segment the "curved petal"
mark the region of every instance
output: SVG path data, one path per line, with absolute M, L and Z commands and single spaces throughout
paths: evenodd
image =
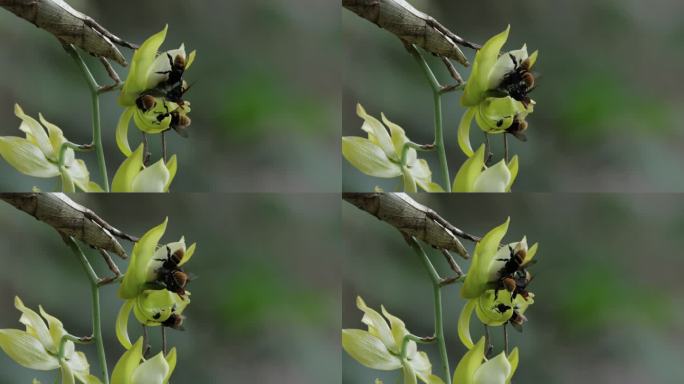
M 403 384 L 417 384 L 416 374 L 412 366 L 408 363 L 404 363 L 402 368 L 403 376 Z
M 128 269 L 125 274 L 118 293 L 121 298 L 128 299 L 135 298 L 139 293 L 143 291 L 146 278 L 148 272 L 147 267 L 153 257 L 157 244 L 165 232 L 168 220 L 166 217 L 161 224 L 151 229 L 142 236 L 135 245 L 133 249 Z
M 475 307 L 478 318 L 482 323 L 491 326 L 501 326 L 509 320 L 513 314 L 514 305 L 512 301 L 511 293 L 506 290 L 501 290 L 497 293 L 493 290 L 488 290 L 477 298 Z M 499 304 L 502 304 L 506 307 L 498 308 Z
M 165 186 L 167 185 L 170 178 L 170 174 L 162 158 L 160 160 L 139 172 L 134 179 L 132 185 L 132 192 L 142 192 L 159 193 L 164 192 Z
M 44 348 L 53 353 L 57 353 L 57 345 L 53 341 L 52 336 L 44 320 L 36 312 L 25 306 L 21 299 L 17 296 L 15 296 L 15 308 L 19 310 L 22 314 L 19 321 L 26 326 L 26 332 L 35 337 L 41 342 Z
M 58 347 L 61 342 L 62 337 L 67 334 L 61 321 L 55 317 L 49 314 L 39 304 L 39 311 L 42 317 L 47 321 L 48 327 L 48 331 L 50 335 L 50 339 L 52 340 L 52 346 L 55 348 L 53 352 L 57 352 Z
M 511 371 L 511 366 L 503 351 L 501 353 L 483 364 L 475 373 L 473 382 L 485 384 L 504 384 Z
M 524 111 L 524 106 L 519 102 L 508 96 L 501 98 L 496 98 L 490 97 L 483 101 L 477 108 L 476 121 L 478 125 L 483 131 L 494 134 L 503 133 L 510 127 L 513 122 L 516 115 Z
M 164 107 L 164 103 L 157 103 L 156 107 L 146 112 L 141 111 L 137 108 L 134 109 L 133 118 L 135 124 L 138 129 L 149 134 L 157 134 L 169 129 L 172 117 L 166 114 L 166 111 Z M 163 119 L 159 122 L 158 117 L 163 115 L 167 115 Z
M 389 178 L 400 176 L 402 172 L 399 165 L 390 161 L 385 152 L 379 146 L 364 138 L 351 136 L 342 138 L 342 153 L 345 159 L 351 163 L 356 168 L 363 173 L 374 177 Z
M 135 110 L 135 106 L 124 109 L 122 113 L 117 124 L 116 131 L 116 142 L 119 149 L 127 158 L 131 155 L 131 151 L 130 146 L 128 140 L 128 130 L 131 118 L 132 118 Z
M 476 54 L 471 74 L 466 84 L 461 100 L 462 105 L 467 106 L 474 106 L 484 99 L 488 84 L 489 75 L 492 68 L 498 59 L 500 51 L 508 37 L 510 29 L 510 24 L 505 30 L 489 39 Z
M 381 306 L 381 311 L 384 317 L 389 321 L 391 332 L 394 342 L 396 346 L 401 346 L 403 342 L 404 337 L 409 334 L 408 330 L 406 328 L 405 324 L 402 320 L 395 316 L 391 314 L 386 310 L 384 306 Z
M 41 342 L 35 337 L 26 332 L 14 329 L 0 329 L 0 348 L 13 360 L 22 366 L 30 369 L 43 370 L 52 370 L 59 368 L 59 362 L 57 358 L 49 354 Z
M 462 358 L 459 362 L 454 372 L 453 383 L 464 384 L 473 384 L 477 383 L 474 379 L 475 373 L 482 364 L 484 357 L 485 339 L 483 336 L 472 349 L 470 349 Z
M 505 192 L 510 192 L 512 187 L 512 185 L 517 177 L 519 169 L 519 166 L 518 155 L 515 155 L 511 160 L 508 165 L 508 167 L 510 174 L 510 179 L 508 184 L 506 187 Z
M 538 243 L 534 243 L 528 250 L 523 264 L 529 264 L 536 254 L 538 249 Z
M 475 191 L 475 184 L 482 172 L 482 168 L 484 167 L 484 156 L 485 146 L 483 143 L 475 153 L 474 156 L 468 158 L 461 167 L 457 173 L 452 188 L 452 192 L 471 192 Z
M 469 136 L 470 128 L 472 120 L 475 115 L 476 110 L 473 106 L 473 108 L 468 108 L 462 117 L 459 124 L 458 131 L 458 143 L 460 148 L 466 156 L 471 157 L 473 156 L 473 152 Z
M 510 184 L 511 178 L 510 170 L 503 159 L 501 161 L 483 171 L 479 177 L 476 180 L 473 187 L 474 192 L 505 192 L 508 185 Z
M 529 57 L 530 64 L 530 68 L 531 68 L 535 65 L 538 55 L 538 50 L 535 50 Z
M 477 244 L 474 252 L 473 259 L 462 288 L 461 293 L 464 298 L 476 298 L 486 290 L 489 277 L 489 268 L 496 255 L 500 244 L 508 229 L 510 218 L 508 218 L 503 224 L 493 229 L 484 236 Z
M 62 169 L 60 176 L 61 176 L 61 191 L 65 193 L 74 193 L 75 191 L 75 185 L 73 179 L 72 179 L 70 174 L 65 170 L 67 169 Z
M 416 193 L 417 191 L 416 181 L 410 171 L 405 167 L 403 167 L 402 170 L 402 179 L 404 188 L 404 192 L 409 193 Z
M 52 149 L 52 153 L 55 157 L 55 160 L 59 160 L 57 158 L 61 149 L 62 144 L 66 142 L 66 139 L 64 138 L 63 131 L 56 125 L 51 123 L 45 119 L 41 113 L 39 113 L 39 120 L 42 125 L 47 129 L 49 140 L 51 144 Z
M 174 312 L 180 314 L 187 303 L 189 299 L 181 299 L 178 295 L 167 290 L 146 290 L 135 299 L 135 304 L 133 308 L 135 317 L 141 324 L 149 326 L 159 326 L 162 322 L 167 320 Z
M 125 301 L 120 310 L 117 316 L 115 326 L 116 335 L 118 340 L 125 349 L 130 349 L 132 345 L 128 333 L 128 322 L 134 303 L 133 298 Z
M 7 136 L 5 137 L 0 137 L 0 154 L 9 164 L 20 172 L 29 176 L 46 178 L 58 176 L 60 174 L 58 166 L 48 161 L 48 160 L 40 148 L 27 140 L 19 137 Z
M 40 123 L 32 117 L 25 114 L 21 107 L 17 104 L 15 104 L 14 111 L 16 116 L 22 120 L 22 122 L 19 129 L 27 134 L 27 139 L 35 144 L 43 153 L 46 157 L 54 161 L 57 161 L 57 155 L 54 151 L 51 143 L 46 131 Z
M 516 65 L 527 59 L 528 55 L 526 45 L 524 45 L 520 50 L 514 50 L 501 54 L 494 65 L 489 74 L 488 85 L 487 89 L 495 89 L 499 86 L 505 75 L 511 72 L 515 69 Z
M 163 383 L 169 372 L 169 366 L 161 351 L 159 353 L 150 359 L 142 363 L 134 372 L 131 379 L 131 384 L 163 384 Z
M 475 299 L 470 299 L 464 306 L 459 316 L 458 325 L 458 334 L 459 338 L 466 348 L 472 349 L 474 345 L 471 337 L 470 330 L 470 320 L 474 309 L 476 304 Z
M 385 370 L 392 370 L 399 369 L 402 365 L 399 358 L 389 353 L 388 349 L 380 339 L 372 335 L 366 331 L 355 329 L 342 329 L 342 347 L 349 355 L 363 365 L 372 369 Z
M 77 352 L 72 354 L 70 358 L 66 361 L 61 364 L 64 365 L 68 365 L 73 374 L 80 382 L 87 383 L 89 379 L 87 378 L 90 376 L 89 371 L 90 367 L 87 358 L 83 352 Z
M 361 321 L 368 326 L 368 332 L 372 335 L 378 337 L 383 342 L 386 347 L 395 353 L 400 352 L 400 344 L 395 343 L 393 334 L 386 320 L 378 312 L 367 306 L 363 299 L 358 295 L 356 301 L 357 308 L 364 312 L 364 315 Z
M 183 258 L 179 264 L 179 266 L 182 266 L 188 262 L 194 254 L 194 253 L 196 249 L 196 243 L 193 243 L 186 249 L 185 254 Z
M 140 172 L 143 167 L 143 155 L 144 145 L 140 144 L 134 152 L 122 162 L 115 175 L 112 182 L 112 192 L 133 192 L 133 183 L 136 177 Z
M 61 376 L 61 384 L 75 384 L 74 374 L 68 364 L 61 364 L 60 368 Z
M 85 191 L 89 189 L 90 179 L 90 175 L 85 162 L 81 159 L 75 159 L 69 166 L 65 166 L 65 172 L 67 172 L 73 181 L 80 189 Z
M 165 39 L 168 28 L 167 24 L 163 30 L 155 34 L 146 40 L 135 52 L 132 59 L 128 76 L 125 82 L 118 100 L 119 104 L 123 106 L 135 106 L 135 100 L 141 92 L 146 91 L 148 72 L 156 57 L 160 47 Z
M 124 353 L 117 363 L 112 373 L 111 384 L 132 384 L 131 378 L 134 372 L 139 365 L 142 358 L 143 337 L 140 337 L 133 346 Z
M 164 384 L 168 383 L 177 363 L 177 352 L 175 347 L 170 350 L 171 351 L 167 354 L 166 359 L 169 368 L 168 372 L 163 382 Z M 517 349 L 513 351 L 515 352 L 518 349 L 516 348 Z
M 361 128 L 369 134 L 369 139 L 378 145 L 385 153 L 387 157 L 395 161 L 399 161 L 399 155 L 395 150 L 394 144 L 390 135 L 384 125 L 376 118 L 368 114 L 360 103 L 357 103 L 357 107 L 356 111 L 358 116 L 362 118 L 364 122 Z
M 177 160 L 177 156 L 173 155 L 169 160 L 167 164 L 166 163 L 166 167 L 168 170 L 169 174 L 169 178 L 164 188 L 163 192 L 168 192 L 170 188 L 170 186 L 177 172 L 177 166 L 178 168 Z M 513 158 L 517 160 L 517 155 L 516 158 Z
M 511 368 L 509 373 L 507 377 L 506 376 L 505 384 L 510 384 L 512 377 L 517 369 L 519 361 L 519 352 L 518 347 L 515 347 L 512 351 L 508 357 L 508 360 Z
M 394 153 L 400 156 L 403 150 L 404 145 L 409 141 L 407 137 L 403 128 L 396 124 L 392 122 L 381 112 L 381 118 L 384 125 L 388 127 L 393 145 L 394 149 Z

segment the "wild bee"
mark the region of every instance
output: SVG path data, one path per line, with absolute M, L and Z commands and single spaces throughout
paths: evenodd
M 527 318 L 516 310 L 514 310 L 513 314 L 509 320 L 508 322 L 513 326 L 513 328 L 520 332 L 524 331 L 523 330 L 523 325 L 527 320 Z
M 149 94 L 143 94 L 137 98 L 135 102 L 137 107 L 143 112 L 146 112 L 150 110 L 156 106 L 156 102 L 155 97 Z
M 177 103 L 182 106 L 184 103 L 183 96 L 191 87 L 182 79 L 186 65 L 185 57 L 181 55 L 177 55 L 174 59 L 167 52 L 167 56 L 169 60 L 170 69 L 167 71 L 161 71 L 156 73 L 161 74 L 167 74 L 167 79 L 158 84 L 153 91 L 155 91 L 168 100 Z
M 173 313 L 169 318 L 161 323 L 162 326 L 170 328 L 177 330 L 183 331 L 184 327 L 182 325 L 184 320 L 184 316 L 177 314 Z
M 495 284 L 495 298 L 498 298 L 498 290 L 505 289 L 511 293 L 513 300 L 519 294 L 526 299 L 529 295 L 529 293 L 526 289 L 532 278 L 531 274 L 525 268 L 526 262 L 525 264 L 526 251 L 522 249 L 515 251 L 510 245 L 509 248 L 510 255 L 508 259 L 496 259 L 500 261 L 507 261 L 499 271 L 499 278 Z
M 524 120 L 519 118 L 517 115 L 514 119 L 512 124 L 506 129 L 506 133 L 508 133 L 512 135 L 521 141 L 526 142 L 527 140 L 526 131 L 528 127 L 528 123 Z
M 181 298 L 185 298 L 185 289 L 190 279 L 187 273 L 182 270 L 179 265 L 184 255 L 184 251 L 180 248 L 173 253 L 167 245 L 167 255 L 166 259 L 156 259 L 163 262 L 162 266 L 157 271 L 157 280 L 165 289 L 178 294 Z
M 521 102 L 527 108 L 531 101 L 528 95 L 535 87 L 535 78 L 534 73 L 530 72 L 531 64 L 529 57 L 519 62 L 513 54 L 508 54 L 514 65 L 513 70 L 506 74 L 497 89 L 497 91 Z

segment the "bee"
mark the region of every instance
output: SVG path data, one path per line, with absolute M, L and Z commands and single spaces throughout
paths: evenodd
M 163 262 L 162 266 L 157 271 L 157 281 L 165 288 L 170 291 L 178 294 L 181 298 L 185 298 L 185 289 L 190 279 L 187 273 L 182 270 L 179 265 L 184 255 L 184 250 L 179 248 L 173 254 L 167 245 L 167 255 L 166 259 L 156 259 Z
M 507 261 L 499 271 L 499 278 L 495 284 L 495 300 L 498 296 L 498 290 L 505 289 L 511 293 L 514 300 L 518 294 L 527 299 L 529 293 L 526 289 L 532 278 L 531 274 L 527 270 L 524 263 L 526 255 L 526 251 L 522 249 L 515 251 L 510 245 L 509 247 L 510 255 L 508 259 L 496 259 L 500 261 Z
M 183 324 L 185 317 L 181 315 L 173 313 L 169 317 L 169 318 L 161 323 L 162 326 L 182 331 L 184 330 Z
M 514 119 L 512 124 L 506 129 L 506 133 L 508 133 L 515 137 L 521 141 L 526 142 L 527 140 L 526 131 L 528 127 L 527 121 L 521 119 L 516 116 Z
M 168 52 L 167 55 L 169 61 L 170 69 L 167 71 L 161 71 L 156 73 L 161 74 L 166 74 L 167 78 L 163 83 L 173 86 L 175 86 L 183 81 L 182 77 L 184 73 L 186 65 L 185 57 L 181 55 L 176 55 L 174 59 Z
M 137 107 L 143 112 L 146 112 L 150 110 L 156 106 L 156 102 L 155 97 L 149 94 L 143 94 L 137 98 L 135 102 Z
M 508 323 L 510 323 L 513 327 L 515 329 L 519 332 L 523 332 L 523 325 L 527 320 L 527 318 L 516 310 L 514 310 L 513 314 L 509 320 Z
M 535 87 L 536 83 L 534 74 L 530 72 L 531 66 L 531 62 L 529 57 L 519 62 L 513 54 L 508 54 L 514 65 L 513 70 L 506 74 L 497 89 L 501 93 L 509 96 L 516 100 L 520 101 L 527 108 L 531 102 L 531 100 L 528 95 Z
M 177 111 L 173 111 L 169 112 L 168 106 L 164 104 L 166 111 L 165 113 L 160 113 L 156 116 L 157 124 L 161 124 L 164 119 L 170 116 L 171 120 L 169 126 L 172 129 L 176 132 L 182 137 L 187 138 L 189 135 L 187 129 L 192 123 L 191 119 L 185 114 L 181 114 Z
M 184 103 L 183 96 L 190 88 L 186 81 L 182 80 L 186 65 L 185 57 L 181 55 L 176 55 L 174 59 L 167 52 L 167 56 L 169 60 L 170 70 L 157 72 L 159 74 L 167 74 L 167 79 L 163 81 L 154 88 L 153 92 L 158 93 L 165 98 L 170 101 L 177 103 L 182 106 Z

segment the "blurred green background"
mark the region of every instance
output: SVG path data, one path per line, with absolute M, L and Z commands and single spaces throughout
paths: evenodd
M 340 216 L 338 196 L 328 195 L 274 195 L 270 194 L 226 195 L 173 194 L 161 196 L 131 195 L 77 195 L 74 200 L 91 208 L 117 228 L 138 236 L 168 217 L 169 223 L 163 242 L 177 241 L 184 234 L 188 243 L 197 242 L 197 253 L 185 269 L 198 277 L 190 283 L 193 303 L 186 309 L 185 332 L 169 331 L 169 344 L 179 349 L 179 360 L 172 383 L 319 383 L 336 381 L 340 377 L 339 342 L 340 313 L 339 294 L 340 272 L 336 253 L 329 245 L 339 243 Z M 63 321 L 67 330 L 76 335 L 90 334 L 90 292 L 80 264 L 52 228 L 0 200 L 0 244 L 2 248 L 0 278 L 0 328 L 20 328 L 19 313 L 13 306 L 13 297 L 18 294 L 28 306 L 35 309 L 40 303 L 50 313 Z M 101 289 L 103 329 L 110 370 L 124 351 L 115 339 L 114 324 L 121 302 L 116 295 L 116 286 Z M 30 383 L 33 376 L 42 379 L 44 384 L 54 382 L 55 372 L 44 373 L 20 367 L 0 351 L 0 384 Z M 102 276 L 108 271 L 98 252 L 85 248 L 91 263 Z M 99 369 L 94 346 L 80 346 L 88 354 L 92 373 Z M 132 319 L 128 328 L 132 338 L 139 337 L 141 330 Z M 159 327 L 150 332 L 155 338 L 153 353 L 159 352 Z M 116 261 L 124 271 L 126 262 Z M 132 245 L 124 244 L 130 253 Z
M 207 191 L 289 191 L 332 192 L 340 189 L 339 133 L 340 129 L 339 56 L 340 21 L 338 4 L 312 0 L 288 1 L 118 1 L 66 0 L 75 8 L 91 16 L 116 35 L 139 44 L 169 23 L 169 32 L 162 49 L 176 48 L 184 41 L 188 50 L 197 49 L 197 59 L 185 77 L 194 85 L 187 97 L 192 103 L 190 139 L 184 139 L 171 131 L 169 153 L 178 153 L 179 172 L 172 186 L 174 191 L 202 192 Z M 0 135 L 19 135 L 19 121 L 13 114 L 13 103 L 20 103 L 28 114 L 36 117 L 39 112 L 63 129 L 68 139 L 81 144 L 90 141 L 90 100 L 86 84 L 75 64 L 52 36 L 5 10 L 0 8 L 0 32 L 2 36 L 0 66 L 3 79 L 0 89 Z M 107 94 L 101 98 L 103 135 L 110 179 L 123 159 L 114 142 L 114 130 L 122 109 L 116 104 L 116 94 Z M 5 162 L 0 160 L 0 191 L 30 191 L 34 185 L 48 191 L 55 190 L 56 180 L 35 179 L 18 173 Z M 97 59 L 88 56 L 88 62 L 96 77 L 103 84 L 110 81 Z M 94 154 L 84 154 L 94 180 L 100 181 Z M 132 127 L 129 135 L 132 146 L 140 142 L 139 132 Z M 114 65 L 123 80 L 128 70 Z M 132 51 L 123 48 L 124 55 L 130 60 Z M 155 149 L 160 145 L 158 136 L 153 139 Z M 155 151 L 152 159 L 159 158 L 159 151 Z
M 684 332 L 681 326 L 684 316 L 684 303 L 681 279 L 684 262 L 681 256 L 684 213 L 684 197 L 674 195 L 613 195 L 539 194 L 495 196 L 479 195 L 422 195 L 415 200 L 431 207 L 457 227 L 476 235 L 482 235 L 511 216 L 511 223 L 505 242 L 519 241 L 526 234 L 530 243 L 539 242 L 538 262 L 529 269 L 535 277 L 529 288 L 535 293 L 535 304 L 525 313 L 529 320 L 522 335 L 510 329 L 511 343 L 520 347 L 521 361 L 513 382 L 566 384 L 575 383 L 633 384 L 642 383 L 676 384 L 684 378 Z M 383 303 L 388 311 L 404 320 L 409 330 L 420 336 L 432 335 L 434 318 L 431 283 L 421 261 L 407 246 L 397 230 L 345 202 L 343 209 L 344 266 L 343 271 L 343 328 L 362 328 L 361 313 L 355 306 L 355 296 L 360 295 L 376 310 Z M 460 285 L 443 288 L 445 333 L 452 371 L 464 352 L 457 335 L 457 319 L 464 302 L 459 293 Z M 343 383 L 348 384 L 371 383 L 376 376 L 385 379 L 385 383 L 397 383 L 398 371 L 387 373 L 366 369 L 343 352 Z M 425 247 L 440 274 L 448 277 L 450 269 L 440 253 Z M 434 373 L 440 363 L 436 347 L 428 345 L 421 348 L 430 354 Z M 496 352 L 503 348 L 501 327 L 492 330 Z M 484 330 L 472 319 L 471 330 L 474 338 L 479 338 Z M 470 262 L 456 259 L 465 270 Z M 472 252 L 474 244 L 466 242 L 466 247 Z
M 680 89 L 683 81 L 684 45 L 683 2 L 674 0 L 638 1 L 603 0 L 554 1 L 532 0 L 505 2 L 490 0 L 471 2 L 440 0 L 408 0 L 418 9 L 428 13 L 456 33 L 472 41 L 482 43 L 511 24 L 511 33 L 505 50 L 517 49 L 526 42 L 531 52 L 538 49 L 540 53 L 535 69 L 540 75 L 537 88 L 532 94 L 537 103 L 535 113 L 528 118 L 530 125 L 527 144 L 512 139 L 512 152 L 520 155 L 520 173 L 514 187 L 516 191 L 550 192 L 555 191 L 665 191 L 684 191 L 684 178 L 680 177 L 680 164 L 684 159 L 684 132 L 681 121 L 684 98 Z M 396 37 L 345 9 L 342 16 L 344 48 L 343 65 L 343 135 L 362 136 L 361 121 L 354 112 L 358 101 L 375 117 L 382 112 L 405 129 L 412 140 L 426 144 L 433 140 L 433 103 L 430 89 L 421 71 Z M 463 111 L 458 102 L 461 92 L 443 97 L 444 126 L 451 177 L 465 160 L 457 145 L 456 130 Z M 343 160 L 343 190 L 368 191 L 378 184 L 389 191 L 396 190 L 399 181 L 378 179 L 365 176 Z M 428 60 L 443 85 L 450 79 L 443 65 L 433 56 Z M 442 183 L 436 156 L 429 153 L 422 156 L 430 161 L 434 179 Z M 475 126 L 471 131 L 471 140 L 479 144 L 483 138 Z M 460 69 L 466 79 L 471 69 Z M 465 49 L 472 62 L 474 51 Z M 494 141 L 499 147 L 502 141 L 499 135 Z

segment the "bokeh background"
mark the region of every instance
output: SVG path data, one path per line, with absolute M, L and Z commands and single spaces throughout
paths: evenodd
M 340 24 L 338 3 L 311 0 L 283 1 L 145 1 L 125 0 L 113 2 L 86 0 L 67 0 L 73 7 L 91 16 L 115 34 L 138 44 L 168 24 L 170 29 L 162 49 L 176 48 L 184 41 L 188 50 L 196 49 L 199 56 L 185 77 L 193 86 L 186 98 L 192 102 L 192 124 L 189 140 L 170 132 L 169 151 L 179 156 L 179 172 L 172 186 L 174 191 L 202 192 L 207 191 L 291 191 L 332 192 L 340 189 L 339 133 L 340 129 Z M 90 100 L 86 84 L 75 64 L 52 36 L 5 10 L 0 8 L 0 33 L 3 37 L 1 47 L 5 54 L 0 57 L 0 72 L 4 74 L 0 87 L 0 135 L 18 135 L 19 120 L 13 114 L 13 103 L 20 103 L 28 114 L 36 117 L 39 112 L 63 129 L 68 139 L 82 144 L 90 141 Z M 116 94 L 107 94 L 101 98 L 103 134 L 110 180 L 123 158 L 116 147 L 114 132 L 121 109 L 116 103 Z M 48 191 L 55 190 L 56 180 L 40 180 L 20 174 L 0 160 L 0 191 L 30 191 L 34 185 Z M 108 83 L 108 77 L 97 60 L 88 56 L 88 63 L 101 83 Z M 94 180 L 100 180 L 94 154 L 84 154 Z M 131 126 L 130 139 L 132 146 L 140 141 L 139 132 Z M 128 70 L 115 65 L 116 70 L 124 80 Z M 155 150 L 159 145 L 159 137 L 152 139 Z M 130 60 L 132 52 L 124 48 L 123 53 Z M 159 158 L 160 151 L 155 151 L 152 159 Z
M 529 320 L 522 334 L 509 330 L 512 345 L 520 346 L 521 361 L 513 381 L 519 383 L 583 383 L 628 384 L 647 383 L 670 384 L 680 383 L 684 373 L 681 362 L 684 355 L 684 304 L 681 271 L 684 265 L 681 255 L 684 220 L 684 197 L 673 195 L 635 195 L 517 194 L 504 196 L 470 195 L 454 196 L 421 194 L 415 200 L 431 207 L 456 226 L 475 235 L 482 235 L 511 216 L 511 223 L 505 242 L 519 241 L 526 234 L 530 243 L 539 242 L 538 262 L 529 269 L 535 277 L 530 287 L 537 297 L 526 314 Z M 360 294 L 370 307 L 377 308 L 382 304 L 393 314 L 403 319 L 414 334 L 425 336 L 433 334 L 434 313 L 431 284 L 421 261 L 408 247 L 396 229 L 345 202 L 343 209 L 343 328 L 362 328 L 361 313 L 355 306 L 355 297 Z M 451 370 L 465 351 L 457 337 L 457 318 L 464 303 L 457 284 L 443 289 L 444 320 Z M 397 383 L 398 371 L 387 373 L 366 369 L 343 352 L 343 383 L 348 384 L 370 383 L 378 376 L 386 383 Z M 447 276 L 450 270 L 439 251 L 425 247 L 441 276 Z M 421 348 L 430 354 L 434 373 L 440 362 L 436 347 L 429 345 Z M 501 327 L 492 330 L 496 352 L 503 348 Z M 473 319 L 470 327 L 474 338 L 479 338 L 483 331 Z M 465 270 L 470 262 L 456 259 Z M 474 244 L 466 242 L 466 247 L 472 252 Z
M 528 143 L 512 140 L 512 152 L 520 155 L 520 173 L 514 187 L 516 191 L 548 192 L 559 191 L 663 191 L 684 191 L 684 178 L 680 177 L 680 163 L 684 160 L 683 97 L 680 90 L 684 75 L 681 69 L 684 62 L 684 26 L 681 22 L 684 6 L 681 1 L 657 0 L 649 2 L 610 0 L 545 1 L 541 0 L 456 2 L 447 0 L 409 0 L 415 7 L 433 16 L 456 33 L 472 41 L 482 43 L 511 24 L 511 33 L 505 49 L 517 49 L 526 42 L 530 51 L 538 49 L 540 53 L 535 69 L 541 74 L 533 98 L 538 102 L 534 113 L 529 119 Z M 433 141 L 433 103 L 430 89 L 421 71 L 396 37 L 345 9 L 342 16 L 344 49 L 343 64 L 343 135 L 362 136 L 361 121 L 355 114 L 355 104 L 360 101 L 372 115 L 377 116 L 382 112 L 405 129 L 411 139 L 422 144 Z M 444 124 L 448 158 L 452 178 L 465 158 L 457 147 L 456 129 L 463 110 L 459 103 L 460 92 L 443 97 Z M 343 189 L 350 191 L 369 191 L 377 184 L 389 191 L 397 190 L 398 179 L 389 181 L 365 176 L 343 160 Z M 428 60 L 443 85 L 450 79 L 443 65 L 433 56 Z M 422 156 L 430 161 L 434 179 L 442 183 L 436 156 L 429 153 Z M 474 126 L 470 135 L 474 144 L 482 142 L 482 136 Z M 471 69 L 462 69 L 461 73 L 466 79 Z M 464 50 L 472 62 L 474 51 Z M 495 137 L 495 144 L 501 146 L 501 137 Z
M 138 236 L 168 217 L 169 223 L 163 242 L 177 241 L 184 234 L 188 243 L 197 242 L 197 253 L 185 269 L 198 277 L 190 283 L 192 303 L 186 310 L 185 332 L 169 331 L 169 344 L 178 348 L 179 361 L 172 379 L 173 383 L 311 383 L 336 382 L 341 377 L 339 337 L 340 317 L 339 289 L 340 275 L 339 260 L 331 244 L 338 244 L 340 227 L 339 197 L 330 195 L 212 195 L 186 194 L 182 195 L 148 196 L 143 195 L 73 196 L 74 200 L 91 208 L 117 228 Z M 63 321 L 67 330 L 76 335 L 90 334 L 90 292 L 81 266 L 53 229 L 0 200 L 0 245 L 2 249 L 0 275 L 0 328 L 20 328 L 19 313 L 13 306 L 13 297 L 18 294 L 28 306 L 35 309 L 40 303 L 50 313 Z M 110 371 L 124 350 L 116 340 L 114 329 L 115 318 L 122 302 L 117 298 L 115 285 L 101 289 L 103 328 Z M 46 383 L 54 382 L 56 371 L 44 373 L 20 367 L 0 351 L 0 384 L 29 383 L 34 376 Z M 100 275 L 108 271 L 98 253 L 85 247 L 87 255 Z M 80 346 L 88 354 L 92 372 L 99 368 L 94 346 Z M 154 336 L 153 353 L 160 350 L 159 331 L 156 327 L 150 334 Z M 128 326 L 132 338 L 137 338 L 141 330 L 132 319 Z M 127 263 L 116 259 L 123 272 Z M 123 243 L 129 252 L 133 245 Z

